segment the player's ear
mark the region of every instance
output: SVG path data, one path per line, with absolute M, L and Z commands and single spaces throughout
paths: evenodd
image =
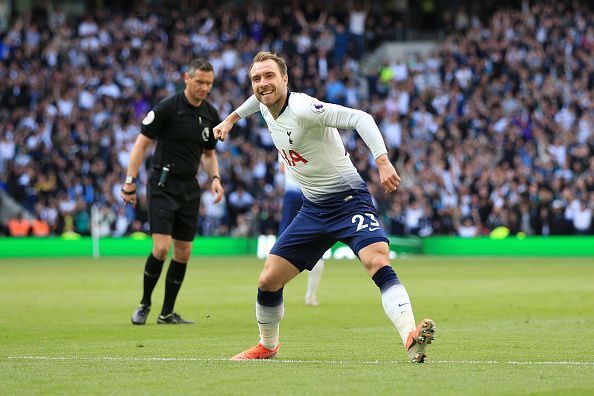
M 288 86 L 288 76 L 286 73 L 283 77 L 283 82 L 285 86 Z

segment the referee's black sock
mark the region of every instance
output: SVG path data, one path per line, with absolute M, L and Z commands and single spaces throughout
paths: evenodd
M 172 313 L 175 302 L 186 272 L 187 263 L 178 262 L 172 259 L 167 274 L 165 290 L 165 296 L 161 315 L 166 315 Z
M 141 304 L 148 306 L 151 306 L 151 299 L 152 293 L 154 289 L 162 271 L 164 260 L 159 260 L 152 255 L 152 252 L 148 257 L 146 262 L 144 274 L 143 290 L 143 294 Z

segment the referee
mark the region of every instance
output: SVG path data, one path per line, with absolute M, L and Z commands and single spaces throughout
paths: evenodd
M 125 202 L 136 206 L 136 180 L 140 166 L 151 143 L 156 140 L 156 147 L 153 154 L 147 185 L 149 224 L 153 243 L 152 252 L 147 258 L 144 271 L 143 292 L 140 304 L 131 317 L 132 324 L 144 325 L 151 308 L 151 295 L 159 278 L 173 240 L 173 255 L 167 272 L 163 308 L 157 320 L 158 324 L 192 324 L 174 312 L 174 305 L 186 271 L 186 266 L 192 250 L 192 242 L 196 233 L 201 192 L 196 177 L 201 158 L 205 169 L 211 179 L 211 191 L 215 204 L 222 199 L 224 192 L 221 182 L 215 148 L 216 141 L 211 129 L 221 121 L 218 112 L 206 99 L 213 86 L 214 78 L 213 67 L 207 60 L 200 58 L 190 62 L 184 75 L 185 89 L 162 100 L 143 119 L 141 129 L 131 153 L 125 181 L 121 191 L 121 197 Z

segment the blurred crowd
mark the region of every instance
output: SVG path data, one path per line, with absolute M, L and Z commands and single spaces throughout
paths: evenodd
M 313 3 L 264 8 L 233 3 L 211 7 L 146 8 L 141 6 L 128 13 L 99 12 L 80 18 L 67 17 L 60 9 L 51 7 L 19 17 L 0 38 L 0 186 L 42 224 L 33 231 L 32 223 L 20 215 L 0 227 L 0 233 L 45 235 L 72 232 L 88 236 L 91 229 L 91 207 L 95 207 L 99 236 L 119 236 L 147 230 L 145 193 L 146 171 L 141 170 L 138 207 L 124 206 L 118 198 L 129 156 L 143 117 L 158 100 L 183 88 L 183 68 L 193 57 L 206 56 L 215 67 L 216 83 L 209 99 L 223 118 L 251 94 L 247 69 L 254 54 L 261 49 L 277 52 L 288 61 L 290 90 L 305 92 L 326 101 L 362 109 L 372 114 L 384 135 L 389 154 L 403 180 L 398 193 L 387 195 L 382 192 L 371 155 L 355 131 L 342 131 L 342 137 L 354 163 L 368 183 L 387 231 L 394 235 L 458 235 L 466 237 L 485 235 L 504 225 L 512 234 L 543 235 L 594 234 L 594 57 L 594 12 L 578 2 L 524 2 L 522 9 L 496 11 L 487 21 L 464 11 L 448 17 L 449 35 L 429 56 L 413 56 L 386 62 L 376 69 L 364 70 L 361 61 L 382 42 L 405 38 L 402 15 L 362 3 L 337 2 L 324 10 Z M 254 117 L 239 122 L 227 141 L 216 146 L 226 194 L 223 204 L 213 205 L 206 174 L 198 174 L 203 189 L 199 234 L 247 236 L 277 233 L 284 178 L 278 171 L 278 156 L 262 118 Z

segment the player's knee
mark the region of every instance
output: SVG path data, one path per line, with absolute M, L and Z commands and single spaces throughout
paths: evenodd
M 376 254 L 368 258 L 364 264 L 367 270 L 370 274 L 372 274 L 376 272 L 380 269 L 386 266 L 390 265 L 389 260 L 385 255 L 380 254 Z
M 269 274 L 264 273 L 260 275 L 258 282 L 258 288 L 263 291 L 272 292 L 276 291 L 280 289 L 284 286 L 281 282 Z

